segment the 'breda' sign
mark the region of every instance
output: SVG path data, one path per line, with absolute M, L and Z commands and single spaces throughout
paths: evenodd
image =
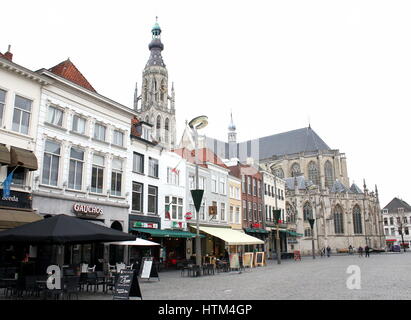
M 78 215 L 91 216 L 96 217 L 102 214 L 103 214 L 103 209 L 95 206 L 87 205 L 76 203 L 73 206 L 73 211 Z

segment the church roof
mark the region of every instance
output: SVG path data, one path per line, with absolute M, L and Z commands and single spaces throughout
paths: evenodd
M 307 127 L 273 135 L 259 138 L 259 149 L 260 159 L 264 159 L 272 157 L 274 155 L 279 156 L 307 151 L 330 150 L 330 148 L 315 132 L 311 127 Z
M 291 190 L 295 190 L 295 185 L 296 183 L 299 190 L 303 190 L 308 188 L 314 185 L 312 181 L 307 179 L 303 176 L 298 176 L 296 177 L 290 177 L 285 179 L 285 182 L 287 189 Z
M 351 190 L 349 189 L 342 183 L 338 180 L 336 180 L 333 185 L 330 191 L 332 193 L 345 193 L 343 192 L 351 193 Z
M 354 183 L 353 183 L 350 188 L 350 190 L 352 193 L 361 194 L 364 192 Z
M 388 213 L 398 213 L 398 208 L 404 208 L 404 212 L 411 212 L 411 207 L 408 203 L 403 200 L 399 199 L 400 198 L 394 197 L 383 209 L 389 210 L 388 211 Z
M 91 85 L 88 81 L 77 68 L 69 59 L 66 60 L 49 69 L 49 71 L 70 81 L 93 92 L 97 92 Z

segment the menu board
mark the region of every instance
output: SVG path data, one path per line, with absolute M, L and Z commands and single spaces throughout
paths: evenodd
M 141 278 L 144 279 L 149 279 L 150 277 L 151 270 L 153 261 L 149 258 L 144 258 L 143 261 L 143 265 L 141 273 Z
M 244 253 L 243 256 L 243 265 L 244 267 L 248 267 L 252 268 L 253 266 L 253 253 Z
M 239 269 L 240 267 L 239 259 L 239 255 L 236 253 L 232 254 L 230 254 L 230 268 L 233 269 Z
M 135 270 L 129 270 L 123 269 L 125 270 L 121 270 L 116 282 L 113 297 L 114 300 L 127 300 L 131 297 L 140 297 L 142 300 L 142 296 L 138 281 L 137 275 Z
M 143 259 L 141 271 L 141 275 L 140 275 L 142 279 L 149 279 L 155 277 L 159 279 L 160 281 L 158 273 L 157 268 L 155 265 L 153 268 L 153 258 L 151 257 L 145 257 Z
M 264 254 L 266 253 L 262 252 L 256 252 L 256 258 L 255 265 L 258 266 L 263 266 L 264 264 Z

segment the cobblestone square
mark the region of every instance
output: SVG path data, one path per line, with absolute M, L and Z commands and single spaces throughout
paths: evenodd
M 270 260 L 266 267 L 253 268 L 240 274 L 236 272 L 224 273 L 196 278 L 182 277 L 180 271 L 168 271 L 160 273 L 160 282 L 155 278 L 149 281 L 140 279 L 140 285 L 144 300 L 236 300 L 288 300 L 297 299 L 310 300 L 314 299 L 323 300 L 333 299 L 340 300 L 365 300 L 382 299 L 395 300 L 411 298 L 411 292 L 410 288 L 411 276 L 409 269 L 411 265 L 411 253 L 399 253 L 393 254 L 372 254 L 370 258 L 354 256 L 332 256 L 328 258 L 317 257 L 314 261 L 311 257 L 303 257 L 302 261 L 284 260 L 281 265 L 277 265 L 275 261 Z M 356 265 L 360 267 L 361 273 L 361 289 L 357 290 L 347 289 L 346 283 L 349 276 L 346 269 L 351 265 Z M 111 294 L 99 295 L 81 295 L 80 299 L 113 299 Z

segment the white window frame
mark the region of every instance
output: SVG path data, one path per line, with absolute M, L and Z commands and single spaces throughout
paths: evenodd
M 0 88 L 0 92 L 4 92 L 4 99 L 2 102 L 0 99 L 0 126 L 2 126 L 3 125 L 4 113 L 6 102 L 7 95 L 7 91 Z
M 105 158 L 103 155 L 97 154 L 93 154 L 92 159 L 92 164 L 91 181 L 90 185 L 91 191 L 92 193 L 96 193 L 103 194 L 104 190 L 105 169 Z M 93 169 L 96 169 L 97 174 L 95 184 L 96 182 L 96 186 L 94 190 L 93 189 Z M 95 163 L 94 158 L 95 156 L 103 158 L 103 165 Z M 102 183 L 101 190 L 98 189 L 98 183 L 100 177 L 102 179 Z
M 106 140 L 106 136 L 107 128 L 104 124 L 97 122 L 94 125 L 94 134 L 93 136 L 95 140 L 105 142 Z M 101 136 L 103 132 L 103 137 L 101 137 Z
M 77 114 L 73 114 L 72 119 L 72 125 L 71 130 L 76 133 L 85 135 L 86 131 L 87 123 L 87 119 Z M 84 129 L 83 131 L 77 130 L 79 129 L 79 125 L 80 121 L 84 121 Z M 77 128 L 74 128 L 75 120 L 76 117 L 77 119 Z
M 63 125 L 64 117 L 65 113 L 63 109 L 58 107 L 54 105 L 49 105 L 48 107 L 47 118 L 46 122 L 55 126 L 62 127 L 63 127 Z M 56 113 L 60 113 L 61 115 L 61 119 L 60 117 L 59 121 L 56 121 Z M 51 120 L 50 118 L 51 116 Z
M 114 129 L 113 132 L 112 140 L 112 144 L 116 145 L 117 146 L 123 147 L 124 145 L 124 132 L 120 130 L 116 129 Z M 118 139 L 119 141 L 118 137 L 121 137 L 121 142 L 117 141 Z
M 17 94 L 15 96 L 13 111 L 12 126 L 12 131 L 28 135 L 30 131 L 30 125 L 31 115 L 33 100 L 27 98 Z M 26 100 L 30 102 L 30 109 L 29 111 L 16 106 L 16 103 L 17 97 Z M 28 114 L 27 132 L 23 132 L 22 129 L 22 124 L 23 114 L 26 114 L 24 113 Z M 14 128 L 14 117 L 16 113 L 16 111 L 20 112 L 18 127 L 19 128 Z
M 69 189 L 76 190 L 82 190 L 83 188 L 84 170 L 84 166 L 85 150 L 73 146 L 70 148 L 69 161 Z M 83 152 L 83 159 L 81 160 L 76 158 L 72 158 L 71 155 L 71 151 L 72 149 Z M 71 178 L 70 169 L 71 165 L 72 161 L 73 161 L 75 165 L 74 170 L 74 174 L 72 175 L 74 178 L 74 183 L 73 187 L 70 187 L 70 176 Z M 78 165 L 79 162 L 81 165 L 81 176 L 80 180 L 82 181 L 77 181 L 76 176 Z M 76 184 L 77 184 L 80 183 L 80 188 L 76 188 Z
M 45 142 L 44 149 L 43 158 L 42 179 L 42 184 L 47 185 L 53 186 L 57 186 L 59 181 L 59 170 L 60 166 L 61 150 L 61 145 L 59 142 L 47 139 Z M 48 142 L 52 143 L 53 144 L 59 145 L 59 152 L 58 154 L 50 151 L 47 151 L 46 148 Z M 53 165 L 57 162 L 57 178 L 55 184 L 51 182 L 51 173 Z M 45 175 L 44 175 L 46 167 L 45 165 L 45 161 L 46 155 L 51 158 L 50 159 L 50 165 L 47 171 L 48 171 L 48 181 L 45 181 Z

